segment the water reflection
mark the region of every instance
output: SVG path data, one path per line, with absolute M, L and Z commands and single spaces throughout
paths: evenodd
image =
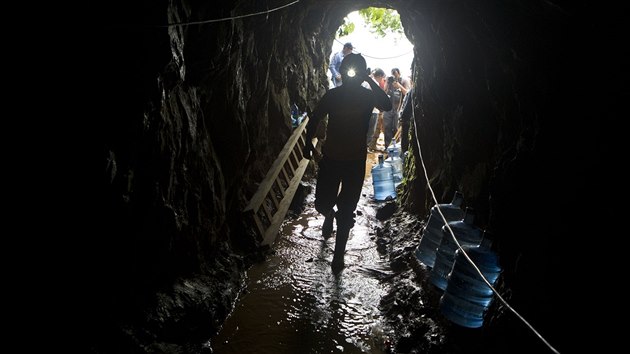
M 350 235 L 346 250 L 345 268 L 338 276 L 332 273 L 330 264 L 334 248 L 334 235 L 326 241 L 321 235 L 321 228 L 324 218 L 313 209 L 313 194 L 307 196 L 307 207 L 301 216 L 285 222 L 274 246 L 275 253 L 264 262 L 253 266 L 248 272 L 247 289 L 239 300 L 220 333 L 212 339 L 210 344 L 216 353 L 382 353 L 386 335 L 383 333 L 378 305 L 386 290 L 382 280 L 391 273 L 386 261 L 376 250 L 374 227 L 378 221 L 374 218 L 376 204 L 372 200 L 371 179 L 368 175 L 357 211 L 357 222 Z M 371 153 L 370 167 L 376 157 Z

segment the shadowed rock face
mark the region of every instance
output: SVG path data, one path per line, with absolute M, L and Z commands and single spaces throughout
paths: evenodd
M 89 184 L 94 191 L 88 205 L 99 211 L 90 214 L 85 268 L 91 270 L 87 308 L 97 323 L 91 333 L 102 344 L 101 334 L 130 346 L 200 343 L 220 326 L 240 288 L 240 277 L 257 245 L 253 234 L 243 223 L 241 212 L 291 132 L 289 103 L 311 109 L 327 88 L 326 69 L 334 34 L 346 13 L 367 6 L 383 6 L 381 1 L 352 1 L 324 2 L 312 0 L 264 15 L 223 22 L 165 28 L 153 25 L 227 17 L 263 11 L 252 2 L 150 2 L 135 8 L 124 2 L 103 5 L 107 26 L 96 36 L 99 76 L 93 110 L 98 155 L 89 156 L 97 175 Z M 549 2 L 459 1 L 391 1 L 401 15 L 407 36 L 415 45 L 415 119 L 419 140 L 413 136 L 407 183 L 401 199 L 404 208 L 423 219 L 433 203 L 427 191 L 416 143 L 420 145 L 428 173 L 439 202 L 449 201 L 455 190 L 463 191 L 467 205 L 477 209 L 477 225 L 490 231 L 499 251 L 514 304 L 555 340 L 565 342 L 557 327 L 567 325 L 563 317 L 549 314 L 566 309 L 564 298 L 575 295 L 573 250 L 576 238 L 606 213 L 600 208 L 616 196 L 616 179 L 601 157 L 613 152 L 618 112 L 629 93 L 620 89 L 623 76 L 617 71 L 626 58 L 620 53 L 611 56 L 609 44 L 617 34 L 615 11 L 582 4 L 559 7 Z M 191 292 L 184 284 L 211 284 Z M 190 308 L 205 314 L 190 316 Z

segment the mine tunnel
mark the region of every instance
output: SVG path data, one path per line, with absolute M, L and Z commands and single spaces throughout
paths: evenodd
M 475 209 L 475 225 L 490 234 L 503 271 L 496 289 L 558 352 L 570 352 L 588 342 L 606 351 L 606 330 L 585 319 L 603 311 L 594 297 L 603 286 L 586 276 L 586 269 L 612 270 L 599 261 L 617 231 L 610 222 L 619 208 L 617 168 L 624 160 L 615 156 L 620 117 L 627 117 L 627 53 L 623 53 L 618 9 L 589 2 L 529 1 L 368 1 L 203 1 L 107 2 L 96 6 L 103 19 L 93 40 L 98 62 L 98 79 L 90 101 L 97 153 L 87 161 L 97 172 L 87 189 L 84 246 L 85 259 L 76 266 L 90 273 L 82 278 L 81 309 L 85 318 L 78 322 L 91 353 L 173 353 L 220 352 L 221 342 L 213 342 L 248 289 L 247 271 L 278 257 L 277 242 L 266 247 L 243 212 L 293 132 L 289 104 L 313 108 L 330 86 L 326 73 L 336 32 L 347 13 L 370 6 L 397 9 L 409 41 L 414 44 L 414 118 L 403 182 L 389 214 L 367 230 L 366 247 L 380 246 L 390 283 L 378 302 L 377 311 L 396 301 L 396 311 L 380 314 L 383 336 L 363 346 L 337 342 L 327 352 L 466 353 L 554 353 L 550 347 L 501 304 L 493 307 L 481 329 L 459 328 L 438 316 L 435 293 L 413 263 L 414 246 L 434 204 L 424 171 L 440 203 L 449 202 L 456 191 L 463 193 L 466 207 Z M 316 162 L 310 162 L 298 192 L 308 205 Z M 278 350 L 269 351 L 253 344 L 250 353 L 294 352 Z M 362 207 L 379 212 L 385 204 L 367 202 Z M 441 324 L 438 331 L 421 318 L 429 318 Z M 320 264 L 305 256 L 295 264 Z M 301 347 L 301 352 L 320 352 L 314 347 Z M 309 333 L 299 333 L 304 343 L 309 343 Z

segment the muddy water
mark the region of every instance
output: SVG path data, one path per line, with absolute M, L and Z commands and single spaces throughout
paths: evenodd
M 273 247 L 274 252 L 264 262 L 254 265 L 247 273 L 247 287 L 218 335 L 211 339 L 210 345 L 216 353 L 384 353 L 388 341 L 379 310 L 379 303 L 386 290 L 386 283 L 382 281 L 391 273 L 385 255 L 378 254 L 376 248 L 374 228 L 380 222 L 373 217 L 379 204 L 372 200 L 373 194 L 369 172 L 376 159 L 376 154 L 368 154 L 367 175 L 357 211 L 356 223 L 351 232 L 346 250 L 344 271 L 336 275 L 332 273 L 330 264 L 334 248 L 334 235 L 326 241 L 321 235 L 321 228 L 324 218 L 313 209 L 314 185 L 306 201 L 306 208 L 300 216 L 285 222 Z

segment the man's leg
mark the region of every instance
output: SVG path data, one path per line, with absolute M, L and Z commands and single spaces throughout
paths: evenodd
M 334 272 L 338 272 L 343 269 L 345 265 L 344 258 L 346 245 L 348 240 L 349 236 L 350 229 L 345 227 L 339 227 L 335 239 L 335 248 L 333 258 L 331 263 L 331 267 Z
M 337 199 L 337 206 L 338 210 L 336 214 L 337 222 L 337 232 L 335 240 L 335 250 L 331 267 L 335 270 L 340 270 L 344 265 L 344 255 L 347 242 L 349 237 L 349 233 L 355 222 L 354 213 L 361 194 L 365 175 L 365 159 L 358 161 L 351 161 L 345 162 L 346 166 L 342 170 L 342 187 Z
M 334 209 L 332 209 L 327 213 L 329 214 L 325 214 L 325 219 L 322 226 L 322 235 L 324 238 L 328 238 L 332 236 L 333 230 L 333 224 L 335 217 L 335 213 Z
M 315 196 L 315 209 L 326 217 L 322 226 L 322 235 L 327 238 L 332 234 L 333 228 L 333 223 L 335 214 L 334 207 L 337 202 L 337 196 L 341 179 L 338 169 L 335 162 L 331 161 L 325 157 L 320 161 Z

